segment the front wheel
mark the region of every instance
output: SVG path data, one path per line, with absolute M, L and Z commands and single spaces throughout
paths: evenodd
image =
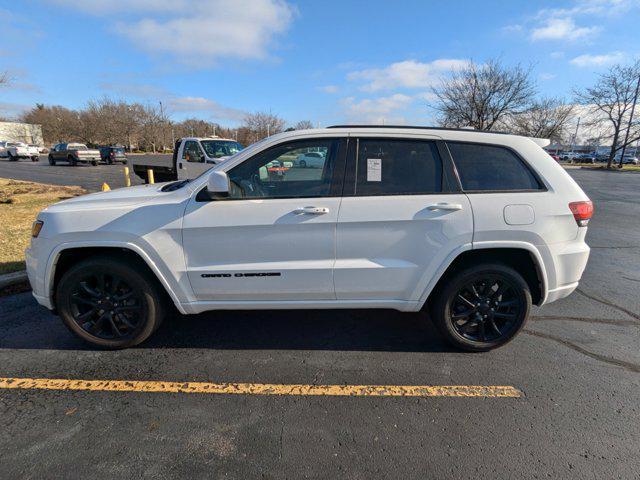
M 53 155 L 48 155 L 48 159 L 49 165 L 54 166 L 56 165 L 56 161 L 55 160 L 52 156 Z
M 470 351 L 487 351 L 508 343 L 524 326 L 531 310 L 532 300 L 529 286 L 519 273 L 509 267 L 499 264 L 486 264 L 471 267 L 455 274 L 446 280 L 446 284 L 437 292 L 431 310 L 432 319 L 439 330 L 448 342 L 459 348 Z
M 11 161 L 16 161 L 19 159 L 16 157 L 14 157 L 9 151 L 8 156 L 8 160 Z
M 56 290 L 56 306 L 63 321 L 70 330 L 82 339 L 97 346 L 116 349 L 129 347 L 140 343 L 147 339 L 159 326 L 163 317 L 162 296 L 160 288 L 150 274 L 121 259 L 110 257 L 97 257 L 80 262 L 68 270 L 62 277 Z

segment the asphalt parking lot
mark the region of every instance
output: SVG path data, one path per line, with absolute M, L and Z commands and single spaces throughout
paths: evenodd
M 86 165 L 80 165 L 73 167 L 65 163 L 61 163 L 55 166 L 48 165 L 47 155 L 41 155 L 39 163 L 24 160 L 16 162 L 10 162 L 4 158 L 0 159 L 0 178 L 8 178 L 60 185 L 78 185 L 90 191 L 97 191 L 101 189 L 103 183 L 106 182 L 112 189 L 125 186 L 124 164 L 119 164 L 108 165 L 101 163 L 96 166 Z M 133 155 L 129 157 L 130 178 L 132 185 L 145 183 L 134 174 L 130 164 L 132 159 L 155 158 L 161 155 L 147 155 Z
M 536 310 L 525 331 L 509 345 L 490 353 L 472 354 L 449 350 L 422 315 L 383 311 L 302 311 L 209 313 L 191 317 L 173 316 L 144 346 L 115 352 L 94 350 L 73 337 L 57 318 L 36 305 L 29 293 L 0 298 L 0 378 L 20 378 L 307 385 L 460 385 L 511 386 L 523 394 L 518 397 L 440 397 L 263 395 L 250 388 L 236 394 L 130 391 L 73 391 L 0 388 L 0 453 L 2 478 L 355 478 L 583 478 L 640 479 L 640 257 L 640 174 L 570 170 L 597 206 L 587 237 L 593 252 L 579 290 L 568 298 Z M 0 177 L 71 184 L 96 185 L 95 172 L 121 172 L 121 167 L 74 168 L 0 162 Z M 52 167 L 78 176 L 48 172 Z M 91 179 L 80 178 L 86 170 Z

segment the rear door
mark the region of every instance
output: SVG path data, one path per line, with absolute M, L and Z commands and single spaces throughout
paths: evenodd
M 338 220 L 334 277 L 337 298 L 347 300 L 365 299 L 376 300 L 418 301 L 435 272 L 448 256 L 462 245 L 471 245 L 473 230 L 472 211 L 467 197 L 460 192 L 454 179 L 450 160 L 440 140 L 423 136 L 412 138 L 377 137 L 362 137 L 350 142 L 344 195 Z
M 229 199 L 209 201 L 201 196 L 192 198 L 187 207 L 183 224 L 183 242 L 189 279 L 198 301 L 299 301 L 335 299 L 333 280 L 333 266 L 335 259 L 336 222 L 340 205 L 347 140 L 339 138 L 315 138 L 285 142 L 261 152 L 228 170 L 231 187 Z M 293 165 L 293 159 L 308 151 L 323 151 L 326 161 L 314 168 L 303 168 Z

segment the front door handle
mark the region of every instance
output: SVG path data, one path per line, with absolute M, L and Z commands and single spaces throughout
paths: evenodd
M 325 207 L 324 207 L 305 206 L 307 207 L 300 207 L 293 211 L 297 214 L 307 214 L 318 215 L 325 214 L 329 213 L 329 208 Z
M 445 211 L 457 211 L 462 209 L 462 205 L 460 204 L 446 203 L 440 203 L 436 204 L 430 205 L 426 208 L 429 210 L 434 211 L 440 210 Z

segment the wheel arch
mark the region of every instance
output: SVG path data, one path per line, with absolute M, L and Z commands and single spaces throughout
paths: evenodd
M 441 273 L 421 299 L 420 306 L 426 308 L 434 295 L 450 276 L 470 266 L 482 263 L 500 263 L 508 266 L 519 272 L 528 284 L 531 291 L 533 304 L 538 305 L 543 304 L 547 297 L 548 283 L 545 266 L 541 254 L 534 245 L 524 242 L 488 242 L 481 244 L 475 244 L 470 248 L 452 255 L 441 269 Z
M 146 252 L 137 245 L 129 243 L 108 242 L 95 244 L 62 244 L 52 252 L 49 258 L 45 280 L 45 286 L 54 306 L 55 304 L 55 292 L 57 284 L 63 274 L 75 263 L 89 257 L 97 255 L 110 255 L 127 258 L 136 263 L 142 268 L 146 268 L 158 282 L 167 295 L 172 301 L 180 313 L 186 313 L 176 293 L 165 276 Z

